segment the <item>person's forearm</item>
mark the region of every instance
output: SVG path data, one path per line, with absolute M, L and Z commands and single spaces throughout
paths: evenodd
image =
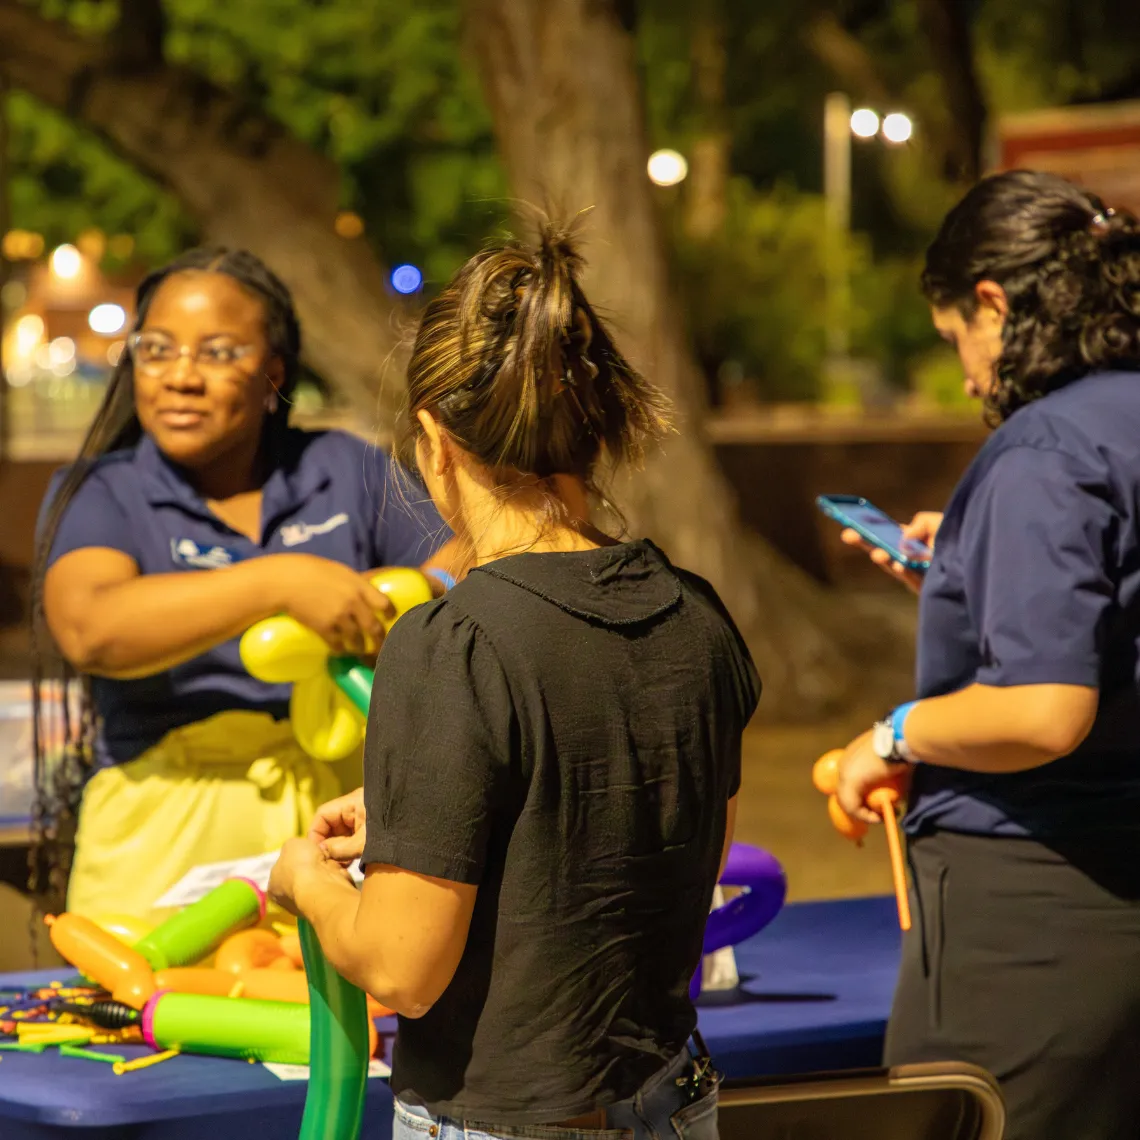
M 1041 684 L 1001 688 L 974 684 L 953 694 L 919 701 L 905 719 L 906 744 L 921 762 L 969 771 L 999 773 L 1022 771 L 1038 767 L 1073 752 L 1087 734 L 1095 717 L 1097 698 L 1096 691 L 1072 685 Z
M 358 919 L 362 896 L 352 883 L 342 877 L 320 871 L 297 881 L 294 901 L 301 914 L 312 924 L 327 958 L 338 973 L 386 1007 L 406 1016 L 419 1017 L 425 1010 L 413 1007 L 398 990 L 384 967 L 382 948 L 373 945 L 363 936 Z
M 120 679 L 147 676 L 178 665 L 243 632 L 255 622 L 282 610 L 284 601 L 275 581 L 270 558 L 260 558 L 218 570 L 146 575 L 97 590 L 87 613 L 59 638 L 64 655 L 82 672 Z

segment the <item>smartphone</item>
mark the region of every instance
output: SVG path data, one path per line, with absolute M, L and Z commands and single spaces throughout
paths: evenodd
M 815 502 L 822 512 L 843 526 L 854 530 L 868 543 L 889 553 L 893 560 L 914 571 L 924 572 L 929 568 L 932 555 L 932 550 L 923 543 L 904 537 L 900 524 L 863 498 L 857 496 L 837 495 L 820 495 Z

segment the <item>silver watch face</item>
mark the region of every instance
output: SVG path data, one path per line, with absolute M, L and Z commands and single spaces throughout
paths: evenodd
M 872 732 L 872 748 L 876 755 L 885 760 L 889 760 L 894 756 L 895 748 L 895 742 L 893 725 L 888 721 L 875 723 Z

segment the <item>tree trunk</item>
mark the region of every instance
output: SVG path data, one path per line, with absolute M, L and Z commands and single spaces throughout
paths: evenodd
M 386 424 L 403 389 L 397 310 L 390 297 L 381 265 L 366 242 L 341 240 L 332 230 L 339 197 L 339 176 L 335 165 L 292 137 L 281 126 L 232 95 L 187 72 L 140 58 L 145 52 L 118 52 L 115 45 L 81 38 L 61 24 L 45 19 L 18 0 L 0 0 L 0 54 L 12 83 L 102 137 L 115 151 L 179 198 L 209 241 L 248 248 L 267 262 L 292 289 L 307 337 L 306 360 L 357 408 L 374 411 Z
M 583 287 L 602 311 L 611 314 L 617 338 L 634 363 L 666 391 L 675 403 L 680 430 L 642 472 L 622 481 L 618 498 L 636 529 L 655 538 L 678 564 L 691 568 L 713 582 L 749 640 L 765 683 L 767 713 L 790 718 L 817 713 L 843 699 L 850 677 L 844 656 L 818 618 L 829 607 L 825 594 L 758 540 L 746 541 L 732 493 L 704 437 L 705 382 L 695 362 L 672 289 L 658 218 L 645 169 L 648 150 L 631 38 L 609 0 L 465 0 L 467 34 L 478 63 L 515 198 L 567 215 L 592 206 L 585 234 L 589 267 Z
M 919 0 L 918 8 L 933 59 L 940 75 L 950 114 L 949 158 L 954 166 L 950 173 L 953 178 L 971 184 L 981 176 L 983 143 L 986 121 L 986 107 L 974 64 L 971 24 L 971 4 L 964 0 Z
M 727 56 L 721 3 L 717 0 L 700 0 L 693 9 L 691 58 L 693 67 L 698 129 L 691 143 L 688 180 L 685 186 L 685 229 L 689 237 L 698 241 L 708 240 L 719 233 L 725 221 L 731 137 L 726 122 L 726 84 Z

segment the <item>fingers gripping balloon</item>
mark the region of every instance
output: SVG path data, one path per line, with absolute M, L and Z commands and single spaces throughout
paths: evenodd
M 242 636 L 239 649 L 243 665 L 255 678 L 270 683 L 291 683 L 290 720 L 297 739 L 303 749 L 316 760 L 335 761 L 349 756 L 362 742 L 372 683 L 372 671 L 354 658 L 332 656 L 326 642 L 314 632 L 285 614 L 259 621 Z M 397 619 L 413 607 L 432 598 L 429 581 L 420 571 L 409 568 L 390 568 L 374 576 L 371 583 L 393 603 L 396 617 L 384 619 L 385 629 L 390 629 Z
M 901 797 L 899 785 L 888 782 L 873 789 L 866 797 L 866 805 L 878 813 L 884 821 L 901 929 L 905 931 L 912 927 L 906 876 L 901 843 L 895 811 L 895 805 Z M 815 762 L 812 773 L 813 783 L 817 790 L 828 797 L 828 812 L 833 825 L 840 834 L 860 845 L 868 830 L 867 823 L 848 815 L 840 804 L 837 795 L 840 761 L 844 754 L 843 750 L 832 750 Z

